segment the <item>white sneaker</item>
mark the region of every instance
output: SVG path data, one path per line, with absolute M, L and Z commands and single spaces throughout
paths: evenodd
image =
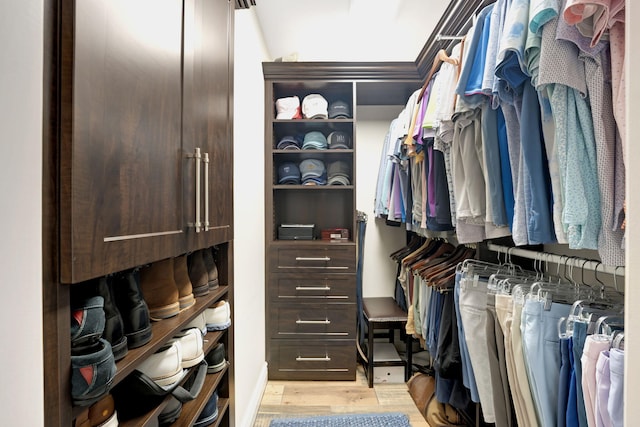
M 207 331 L 205 311 L 201 311 L 191 322 L 184 326 L 183 330 L 185 330 L 193 328 L 198 328 L 201 332 L 203 336 L 206 335 Z
M 182 351 L 181 368 L 189 368 L 195 366 L 204 359 L 203 338 L 200 330 L 196 327 L 184 330 L 173 338 L 175 341 L 179 341 Z
M 230 307 L 227 301 L 222 300 L 217 303 L 213 306 L 208 308 L 205 310 L 206 318 L 206 322 L 207 330 L 210 331 L 223 330 L 228 328 L 231 324 L 230 311 Z
M 179 341 L 171 341 L 143 361 L 137 368 L 140 371 L 145 374 L 162 387 L 169 386 L 180 380 L 183 376 L 182 359 L 182 349 Z

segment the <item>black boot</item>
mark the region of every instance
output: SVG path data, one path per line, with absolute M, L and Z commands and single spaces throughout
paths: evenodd
M 115 302 L 113 287 L 113 278 L 102 277 L 98 279 L 97 290 L 98 294 L 104 298 L 104 310 L 106 318 L 105 328 L 102 337 L 108 341 L 111 345 L 115 360 L 117 361 L 121 359 L 126 355 L 128 350 L 127 345 L 127 338 L 124 332 L 123 318 Z
M 140 288 L 139 273 L 135 270 L 129 270 L 116 275 L 113 279 L 113 286 L 116 304 L 122 316 L 125 334 L 127 338 L 128 348 L 137 348 L 149 342 L 152 337 L 152 329 L 150 319 L 148 306 L 143 298 Z

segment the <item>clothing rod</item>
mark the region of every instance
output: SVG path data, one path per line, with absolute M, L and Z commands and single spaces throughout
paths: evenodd
M 625 273 L 625 267 L 607 266 L 596 260 L 592 260 L 580 257 L 573 257 L 518 248 L 499 245 L 488 242 L 487 247 L 490 251 L 503 253 L 509 255 L 561 265 L 569 265 L 575 268 L 583 268 L 587 270 L 595 271 L 597 266 L 597 272 L 607 273 L 613 275 L 624 277 Z
M 448 40 L 460 40 L 464 39 L 464 36 L 449 36 L 437 34 L 435 38 L 435 41 Z

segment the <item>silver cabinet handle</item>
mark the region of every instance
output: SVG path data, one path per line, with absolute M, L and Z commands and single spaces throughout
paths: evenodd
M 332 288 L 328 286 L 320 287 L 310 287 L 300 286 L 296 286 L 295 290 L 306 291 L 330 291 L 331 289 Z
M 296 357 L 296 361 L 331 361 L 331 359 L 328 355 L 324 357 L 299 357 L 301 356 Z
M 205 186 L 204 193 L 205 198 L 204 217 L 203 225 L 204 231 L 209 231 L 209 170 L 209 154 L 204 152 L 202 161 L 204 169 L 204 182 Z
M 295 260 L 298 261 L 323 261 L 327 262 L 331 260 L 331 258 L 326 256 L 324 257 L 296 257 Z
M 202 227 L 202 223 L 200 221 L 200 211 L 201 207 L 200 192 L 201 181 L 200 174 L 200 164 L 202 159 L 200 147 L 196 147 L 193 154 L 187 155 L 187 158 L 193 158 L 195 162 L 195 222 L 187 224 L 190 227 L 194 227 L 196 234 L 200 232 Z
M 327 325 L 331 323 L 332 322 L 328 319 L 322 320 L 302 320 L 298 319 L 297 321 L 296 319 L 296 324 L 325 324 Z

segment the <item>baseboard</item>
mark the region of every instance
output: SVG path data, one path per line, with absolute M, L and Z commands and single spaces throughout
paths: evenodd
M 266 361 L 256 381 L 256 386 L 252 392 L 251 397 L 247 406 L 243 411 L 242 418 L 236 425 L 238 427 L 251 427 L 254 425 L 256 418 L 268 379 L 268 373 Z

